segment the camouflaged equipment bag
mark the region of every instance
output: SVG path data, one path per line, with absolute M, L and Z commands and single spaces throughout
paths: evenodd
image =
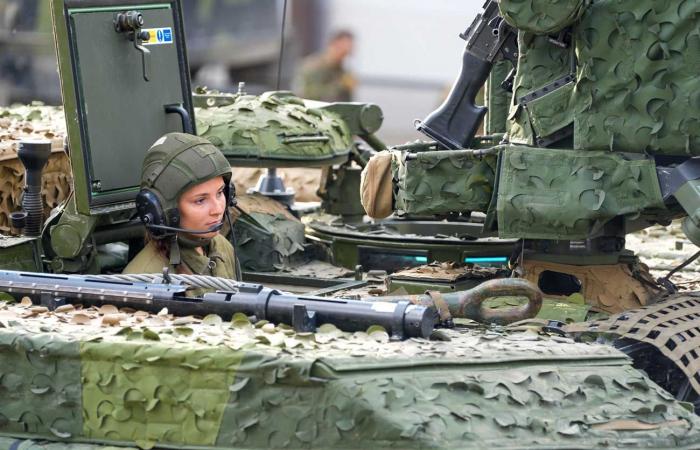
M 577 152 L 569 150 L 539 149 L 511 145 L 502 151 L 497 204 L 498 229 L 500 238 L 557 239 L 566 240 L 587 238 L 611 219 L 620 215 L 635 216 L 647 209 L 664 208 L 654 162 L 652 158 L 639 157 L 631 160 L 618 153 L 602 152 Z
M 477 157 L 469 150 L 452 150 L 448 151 L 430 151 L 415 153 L 395 152 L 394 180 L 398 180 L 396 186 L 395 208 L 398 215 L 421 215 L 446 214 L 451 212 L 486 211 L 493 195 L 497 159 L 495 155 Z
M 577 82 L 575 100 L 575 149 L 608 148 L 623 151 L 675 155 L 700 154 L 700 0 L 660 0 L 654 1 L 608 0 L 595 2 L 585 13 L 575 31 L 576 50 L 578 58 Z
M 501 7 L 508 21 L 520 26 L 519 37 L 520 55 L 509 119 L 509 134 L 511 143 L 544 146 L 556 139 L 558 131 L 573 130 L 573 148 L 584 150 L 605 150 L 666 155 L 700 155 L 700 0 L 670 1 L 597 0 L 583 9 L 580 19 L 572 24 L 570 42 L 564 37 L 563 47 L 552 42 L 554 36 L 532 34 L 533 28 L 525 23 L 538 10 L 516 9 L 516 1 L 503 1 Z
M 575 69 L 573 48 L 562 48 L 551 43 L 548 36 L 521 32 L 518 36 L 519 55 L 518 68 L 514 81 L 513 96 L 507 124 L 510 143 L 536 146 L 541 143 L 537 140 L 548 137 L 572 124 L 574 120 L 574 113 L 570 103 L 573 94 Z M 555 89 L 551 89 L 547 95 L 532 95 L 557 82 L 561 84 Z
M 393 199 L 392 192 L 393 188 L 392 173 L 392 152 L 387 151 L 383 151 L 372 157 L 362 172 L 360 189 L 361 193 L 361 202 L 367 214 L 373 218 L 384 218 L 393 213 Z
M 588 3 L 588 0 L 500 0 L 499 9 L 502 16 L 510 25 L 521 30 L 537 34 L 547 34 L 557 32 L 572 24 L 580 17 Z

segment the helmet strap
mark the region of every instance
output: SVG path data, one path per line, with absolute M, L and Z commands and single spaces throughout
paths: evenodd
M 178 241 L 178 236 L 176 234 L 171 237 L 170 244 L 170 260 L 169 262 L 171 266 L 176 266 L 180 265 L 182 261 L 180 249 Z

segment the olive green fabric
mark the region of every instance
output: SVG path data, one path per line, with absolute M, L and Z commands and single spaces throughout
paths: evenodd
M 581 16 L 572 26 L 572 42 L 568 49 L 551 43 L 549 36 L 520 31 L 518 38 L 520 54 L 510 115 L 509 130 L 510 142 L 537 146 L 536 137 L 544 137 L 569 124 L 574 124 L 573 148 L 584 150 L 610 150 L 626 152 L 671 155 L 700 155 L 700 69 L 700 3 L 693 0 L 678 2 L 669 1 L 645 2 L 630 0 L 599 0 L 586 7 Z M 562 83 L 558 88 L 539 93 L 539 99 L 523 106 L 522 98 L 570 74 L 575 75 L 575 84 Z M 501 4 L 502 9 L 516 1 L 512 0 Z M 573 51 L 576 55 L 575 68 L 571 65 Z M 521 6 L 531 2 L 516 2 Z M 551 7 L 552 14 L 558 10 Z
M 393 151 L 392 171 L 395 182 L 395 212 L 400 215 L 416 215 L 445 214 L 451 212 L 486 211 L 493 195 L 497 157 L 493 155 L 477 157 L 468 151 L 460 150 L 432 151 L 414 153 Z
M 52 368 L 53 386 L 78 385 L 80 395 L 71 395 L 70 410 L 76 412 L 65 443 L 81 450 L 75 443 L 174 448 L 553 448 L 649 447 L 658 448 L 697 448 L 700 443 L 700 419 L 630 365 L 630 360 L 613 347 L 579 343 L 563 337 L 497 328 L 470 328 L 441 331 L 442 340 L 413 339 L 396 343 L 381 329 L 346 334 L 327 324 L 314 333 L 296 333 L 289 327 L 265 323 L 251 324 L 245 316 L 237 315 L 229 324 L 212 315 L 200 320 L 162 315 L 125 314 L 118 327 L 104 326 L 104 311 L 93 308 L 40 313 L 29 306 L 1 305 L 0 340 L 27 344 L 0 346 L 0 361 L 19 364 L 1 377 L 4 391 L 16 387 L 6 383 L 8 372 L 30 380 Z M 15 388 L 9 404 L 3 391 L 0 410 L 5 416 L 49 417 L 57 414 L 31 398 L 64 398 L 54 389 L 41 394 Z M 60 439 L 43 426 L 25 433 L 12 422 L 0 422 L 0 435 L 38 439 Z M 79 369 L 60 370 L 64 357 L 78 363 L 76 349 L 79 342 Z M 39 366 L 25 350 L 30 348 L 41 349 Z
M 500 0 L 498 4 L 501 16 L 512 26 L 520 30 L 537 34 L 548 34 L 557 32 L 574 23 L 581 15 L 591 0 Z
M 209 94 L 195 95 L 197 133 L 210 141 L 237 165 L 263 165 L 272 163 L 289 165 L 323 163 L 349 154 L 352 144 L 352 136 L 346 124 L 335 114 L 305 105 L 301 99 L 285 92 L 269 92 L 260 96 L 221 94 Z
M 237 253 L 242 269 L 252 271 L 259 271 L 263 272 L 281 270 L 292 265 L 297 259 L 301 259 L 305 241 L 305 226 L 297 219 L 293 219 L 284 215 L 259 211 L 253 211 L 241 215 L 234 226 L 237 248 Z
M 630 160 L 617 153 L 603 152 L 575 152 L 570 150 L 538 149 L 516 146 L 505 147 L 501 155 L 497 209 L 499 237 L 506 238 L 558 239 L 584 239 L 615 216 L 636 216 L 645 209 L 664 208 L 653 159 L 643 158 Z
M 634 0 L 598 0 L 590 6 L 575 29 L 575 39 L 578 62 L 578 76 L 575 107 L 575 149 L 611 149 L 620 151 L 675 155 L 700 154 L 700 20 L 700 2 L 695 0 L 642 2 Z
M 494 64 L 492 71 L 485 87 L 485 104 L 488 108 L 484 121 L 484 131 L 486 135 L 501 134 L 506 133 L 506 125 L 511 96 L 512 94 L 504 89 L 501 85 L 513 68 L 512 62 L 505 60 L 500 60 Z
M 80 377 L 80 359 L 78 342 L 66 336 L 62 338 L 51 334 L 35 334 L 20 330 L 6 332 L 14 324 L 0 317 L 0 334 L 0 433 L 21 435 L 26 433 L 46 436 L 52 439 L 68 439 L 81 436 L 83 424 L 82 407 L 82 387 Z
M 225 184 L 231 181 L 231 170 L 230 165 L 226 159 L 208 140 L 195 136 L 183 133 L 168 133 L 157 140 L 147 152 L 142 167 L 141 188 L 148 188 L 156 192 L 160 196 L 161 206 L 164 211 L 177 208 L 177 202 L 181 194 L 191 187 L 219 176 L 224 177 Z
M 137 339 L 130 341 L 119 338 L 82 343 L 80 349 L 84 423 L 84 437 L 101 441 L 134 442 L 142 448 L 150 448 L 157 442 L 181 445 L 213 445 L 216 441 L 224 409 L 223 399 L 227 397 L 243 352 L 236 352 L 224 347 L 216 348 L 204 346 L 179 346 L 157 341 L 158 335 L 153 333 L 148 344 Z M 142 335 L 144 339 L 149 339 L 148 335 Z
M 72 443 L 60 442 L 53 442 L 42 440 L 34 440 L 24 439 L 6 438 L 0 437 L 0 450 L 137 450 L 137 447 L 114 446 L 95 444 Z
M 539 137 L 547 137 L 568 126 L 574 121 L 574 116 L 571 101 L 574 90 L 574 83 L 568 83 L 550 93 L 528 103 L 527 110 L 530 117 L 532 129 L 535 135 Z
M 570 105 L 571 100 L 566 96 L 572 94 L 571 89 L 567 87 L 566 92 L 555 90 L 526 105 L 521 103 L 520 99 L 568 75 L 572 75 L 572 50 L 558 47 L 549 42 L 548 36 L 540 36 L 520 31 L 518 35 L 519 54 L 518 68 L 514 81 L 514 88 L 508 123 L 509 142 L 537 146 L 536 137 L 546 137 L 551 133 L 573 123 L 573 109 Z M 538 127 L 533 129 L 533 124 Z
M 162 273 L 164 267 L 168 267 L 172 273 L 190 273 L 200 275 L 211 275 L 235 280 L 235 269 L 236 259 L 234 255 L 234 250 L 229 241 L 222 234 L 217 234 L 205 248 L 205 255 L 199 254 L 194 248 L 180 247 L 182 266 L 173 266 L 167 258 L 158 252 L 155 242 L 151 240 L 122 271 L 126 274 L 143 274 Z

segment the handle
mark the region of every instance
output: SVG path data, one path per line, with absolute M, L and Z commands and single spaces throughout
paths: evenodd
M 493 323 L 504 325 L 536 316 L 542 305 L 542 293 L 535 285 L 525 279 L 508 278 L 504 279 L 496 279 L 487 281 L 470 290 L 460 293 L 460 309 L 458 317 L 467 317 L 483 323 Z M 497 309 L 485 308 L 483 304 L 487 299 L 504 296 L 522 296 L 527 298 L 528 303 L 522 306 L 505 309 Z
M 193 135 L 195 134 L 189 112 L 180 104 L 171 104 L 163 106 L 167 114 L 174 113 L 179 115 L 181 119 L 182 123 L 183 132 L 189 134 Z

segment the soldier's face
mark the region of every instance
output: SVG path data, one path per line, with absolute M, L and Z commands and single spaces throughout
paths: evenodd
M 352 54 L 353 48 L 353 39 L 349 37 L 345 37 L 335 40 L 332 44 L 332 51 L 335 61 L 341 62 L 347 57 Z
M 226 199 L 224 193 L 224 182 L 223 177 L 216 177 L 216 178 L 199 184 L 192 187 L 183 193 L 178 202 L 178 206 L 180 213 L 180 227 L 182 228 L 203 231 L 211 228 L 217 225 L 222 221 L 226 206 Z M 218 234 L 218 230 L 208 233 L 196 236 L 210 238 Z

